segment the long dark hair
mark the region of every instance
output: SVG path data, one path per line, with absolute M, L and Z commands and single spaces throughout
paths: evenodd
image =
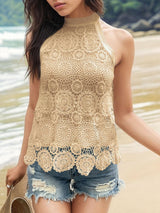
M 64 17 L 59 15 L 48 3 L 46 0 L 23 0 L 24 6 L 25 20 L 25 24 L 27 24 L 26 37 L 30 33 L 31 35 L 29 43 L 25 46 L 25 55 L 27 59 L 28 63 L 28 65 L 26 73 L 26 77 L 28 77 L 31 73 L 33 78 L 35 77 L 40 80 L 40 48 L 42 44 L 49 36 L 53 34 L 57 31 L 63 26 L 64 22 Z M 104 13 L 104 7 L 103 0 L 85 0 L 85 4 L 93 11 L 99 13 L 97 14 L 101 15 Z M 26 40 L 25 38 L 25 42 L 26 44 Z

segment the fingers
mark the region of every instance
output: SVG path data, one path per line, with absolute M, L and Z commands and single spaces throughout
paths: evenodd
M 12 180 L 10 178 L 10 174 L 8 169 L 6 176 L 6 187 L 8 183 L 8 185 L 12 185 Z
M 7 197 L 12 186 L 14 181 L 13 180 L 11 176 L 11 171 L 13 170 L 10 169 L 7 171 L 6 180 L 7 193 Z
M 20 169 L 20 168 L 16 166 L 16 167 L 9 169 L 8 170 L 6 176 L 6 181 L 7 193 L 7 197 L 10 191 L 12 186 L 14 186 L 24 177 L 26 170 L 22 171 L 22 169 Z

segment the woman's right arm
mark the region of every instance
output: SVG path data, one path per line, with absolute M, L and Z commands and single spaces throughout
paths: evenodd
M 21 167 L 27 167 L 24 162 L 24 156 L 26 153 L 28 145 L 28 139 L 31 131 L 32 125 L 34 114 L 35 109 L 39 94 L 39 80 L 35 78 L 34 77 L 34 82 L 30 75 L 29 86 L 30 84 L 29 89 L 29 102 L 28 107 L 26 113 L 25 119 L 24 134 L 22 146 L 21 151 L 17 165 Z
M 14 185 L 20 181 L 24 176 L 26 172 L 27 166 L 24 162 L 24 156 L 26 153 L 28 145 L 28 139 L 31 131 L 34 114 L 34 112 L 39 95 L 39 90 L 40 80 L 35 77 L 33 81 L 32 75 L 30 75 L 29 80 L 29 103 L 26 111 L 24 128 L 24 132 L 23 141 L 19 158 L 18 162 L 16 166 L 12 168 L 7 171 L 6 180 L 6 185 Z M 30 35 L 29 33 L 26 39 L 26 46 L 30 40 L 31 33 Z M 9 190 L 8 188 L 7 193 L 8 195 Z

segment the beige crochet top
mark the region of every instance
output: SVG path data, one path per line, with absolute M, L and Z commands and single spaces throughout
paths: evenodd
M 27 153 L 24 158 L 24 162 L 28 165 L 30 165 L 37 161 L 43 170 L 47 172 L 53 169 L 58 172 L 62 172 L 71 169 L 75 165 L 79 173 L 86 176 L 90 173 L 94 166 L 99 170 L 103 170 L 110 165 L 111 161 L 115 164 L 119 163 L 121 158 L 117 141 L 116 126 L 114 117 L 112 97 L 115 59 L 111 48 L 107 44 L 104 40 L 103 34 L 100 23 L 100 16 L 95 12 L 90 15 L 91 16 L 74 18 L 65 18 L 64 24 L 62 28 L 45 40 L 40 49 L 41 73 L 39 96 L 36 107 L 31 131 L 29 136 Z

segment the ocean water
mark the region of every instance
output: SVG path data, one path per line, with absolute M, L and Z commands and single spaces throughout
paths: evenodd
M 24 50 L 23 46 L 25 33 L 25 28 L 23 27 L 0 27 L 0 61 L 8 60 L 17 58 L 18 57 L 22 55 Z
M 29 97 L 28 96 L 29 91 L 28 86 L 28 79 L 25 79 L 25 75 L 27 67 L 26 61 L 24 55 L 24 47 L 25 27 L 0 27 L 0 169 L 6 165 L 14 164 L 17 162 L 19 155 L 23 138 L 25 114 L 27 109 Z M 139 38 L 135 40 L 136 44 L 136 54 L 132 77 L 133 104 L 135 113 L 148 123 L 155 123 L 160 122 L 160 64 L 159 60 L 160 50 L 160 40 L 159 36 L 153 36 L 151 37 Z M 149 45 L 151 47 L 148 52 Z
M 1 169 L 4 165 L 13 164 L 17 162 L 23 138 L 25 112 L 27 108 L 28 100 L 28 79 L 25 79 L 26 65 L 24 54 L 24 47 L 25 27 L 0 27 L 0 167 Z

